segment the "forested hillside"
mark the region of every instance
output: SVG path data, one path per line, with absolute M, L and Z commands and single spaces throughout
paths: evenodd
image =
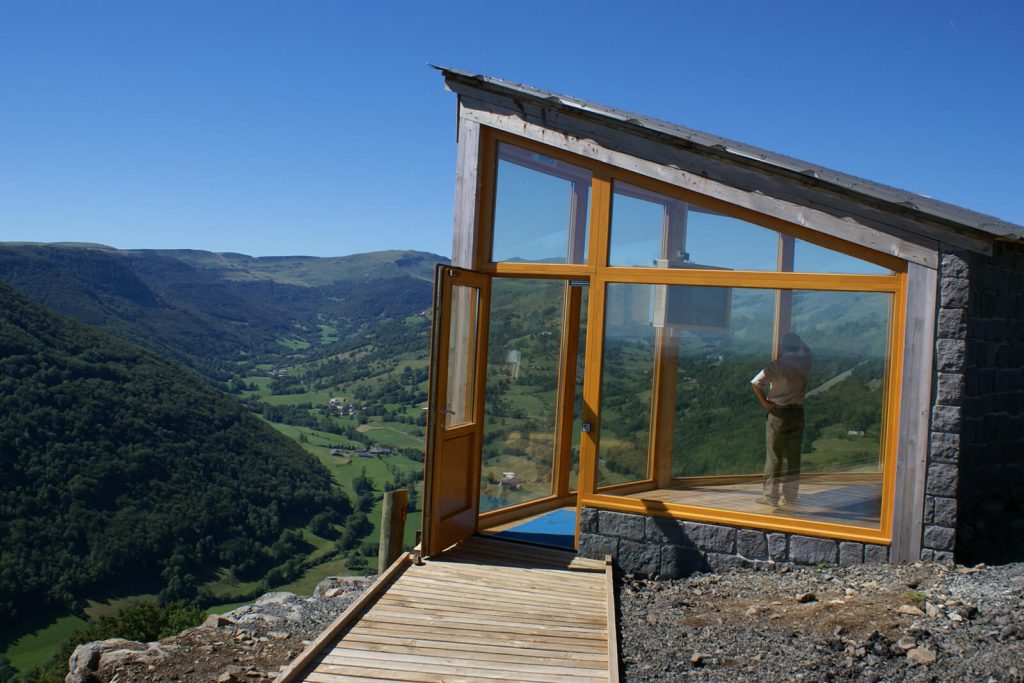
M 16 616 L 47 604 L 72 606 L 84 592 L 147 575 L 162 577 L 163 598 L 193 598 L 200 575 L 218 566 L 240 573 L 285 560 L 300 540 L 288 528 L 306 525 L 313 516 L 326 511 L 340 521 L 351 511 L 349 500 L 332 485 L 329 473 L 304 450 L 246 412 L 237 401 L 209 387 L 201 378 L 134 346 L 47 311 L 0 282 L 0 539 L 0 623 L 15 623 Z M 133 290 L 138 294 L 132 301 L 139 311 L 157 304 L 120 270 L 108 270 L 112 301 Z M 98 300 L 82 290 L 68 289 L 68 299 L 86 306 Z
M 443 257 L 413 251 L 392 251 L 333 258 L 299 257 L 255 257 L 187 250 L 122 251 L 96 245 L 0 244 L 0 278 L 44 306 L 94 325 L 161 355 L 183 363 L 221 384 L 238 376 L 242 365 L 276 361 L 279 354 L 324 346 L 372 327 L 380 321 L 418 313 L 429 306 L 433 264 Z

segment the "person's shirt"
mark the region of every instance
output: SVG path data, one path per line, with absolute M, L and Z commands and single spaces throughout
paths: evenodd
M 780 406 L 791 405 L 802 405 L 805 399 L 806 385 L 811 365 L 811 355 L 805 351 L 795 353 L 786 353 L 779 358 L 773 361 L 752 379 L 751 383 L 759 387 L 765 393 L 766 399 L 770 402 Z

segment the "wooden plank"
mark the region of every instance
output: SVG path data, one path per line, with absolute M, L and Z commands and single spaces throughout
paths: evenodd
M 873 200 L 859 201 L 805 179 L 797 181 L 658 141 L 627 133 L 562 112 L 520 103 L 467 89 L 462 99 L 461 116 L 481 124 L 693 191 L 802 226 L 813 226 L 881 253 L 935 267 L 938 242 L 942 241 L 983 253 L 991 253 L 990 241 L 969 236 L 934 219 Z
M 508 629 L 504 631 L 469 627 L 463 628 L 447 624 L 445 631 L 455 637 L 462 637 L 475 634 L 486 634 L 492 643 L 495 639 L 508 640 L 531 644 L 530 648 L 548 644 L 565 646 L 574 650 L 580 648 L 607 652 L 606 638 L 598 636 L 588 638 L 578 634 L 554 634 L 527 629 Z M 391 618 L 384 620 L 366 617 L 359 621 L 358 627 L 362 633 L 366 634 L 376 630 L 382 630 L 393 636 L 403 630 L 411 637 L 415 637 L 422 628 L 422 623 L 412 618 L 395 619 Z
M 351 663 L 342 665 L 322 663 L 317 667 L 317 673 L 339 673 L 345 675 L 355 674 L 371 677 L 375 672 L 386 673 L 393 671 L 400 671 L 405 680 L 426 681 L 439 681 L 486 679 L 502 680 L 548 682 L 556 683 L 597 682 L 606 683 L 607 677 L 592 677 L 572 675 L 544 674 L 521 672 L 507 672 L 469 667 L 459 667 L 421 663 L 417 663 L 414 671 L 387 666 L 384 661 L 357 659 Z
M 317 674 L 313 673 L 305 680 L 318 683 L 381 683 L 382 680 L 397 681 L 407 681 L 412 680 L 407 678 L 397 678 L 391 675 L 386 679 L 376 677 L 356 676 L 337 674 Z
M 551 626 L 533 623 L 504 623 L 500 621 L 475 618 L 469 615 L 462 617 L 442 617 L 420 613 L 411 616 L 405 611 L 374 611 L 366 614 L 360 621 L 363 626 L 378 623 L 393 625 L 403 624 L 420 627 L 429 624 L 439 628 L 459 631 L 466 630 L 483 633 L 502 634 L 509 634 L 522 637 L 545 638 L 552 637 L 561 639 L 565 642 L 580 640 L 587 641 L 604 642 L 607 637 L 606 631 L 589 628 L 576 628 L 564 626 Z
M 442 557 L 440 561 L 459 561 L 470 553 L 478 557 L 486 557 L 498 565 L 523 565 L 539 569 L 589 569 L 595 571 L 604 571 L 601 562 L 584 558 L 579 558 L 570 552 L 546 548 L 525 544 L 486 539 L 474 538 Z
M 582 614 L 598 614 L 601 610 L 586 602 L 574 602 L 570 604 L 553 602 L 543 595 L 517 595 L 515 591 L 505 592 L 482 590 L 471 585 L 458 585 L 447 583 L 436 585 L 414 585 L 408 582 L 397 589 L 395 594 L 411 601 L 428 602 L 443 599 L 457 593 L 459 598 L 454 604 L 470 601 L 480 604 L 490 604 L 496 609 L 521 609 L 526 608 L 559 613 L 559 608 L 563 613 L 569 605 L 575 612 Z M 603 596 L 596 591 L 589 593 L 592 600 L 599 603 Z M 445 585 L 453 590 L 444 590 Z
M 475 612 L 465 612 L 454 614 L 420 609 L 416 613 L 416 618 L 423 624 L 429 624 L 441 628 L 475 628 L 476 630 L 506 633 L 534 633 L 558 635 L 564 637 L 579 637 L 589 639 L 603 639 L 607 634 L 603 623 L 599 626 L 581 624 L 540 622 L 527 613 L 517 617 L 508 612 L 501 616 L 479 614 Z M 366 616 L 367 619 L 380 621 L 403 620 L 410 614 L 409 610 L 377 604 Z
M 551 657 L 556 654 L 559 659 L 573 662 L 575 666 L 587 668 L 607 668 L 607 657 L 600 653 L 570 652 L 564 649 L 546 649 L 504 646 L 489 644 L 475 644 L 473 648 L 467 648 L 465 643 L 453 643 L 448 640 L 434 640 L 397 638 L 384 636 L 368 637 L 362 634 L 347 634 L 345 638 L 336 646 L 335 650 L 352 648 L 371 649 L 383 652 L 404 652 L 413 653 L 421 651 L 436 653 L 460 652 L 458 657 L 486 659 L 493 661 L 518 660 L 535 656 L 542 657 Z
M 466 645 L 473 649 L 496 645 L 494 638 L 490 635 L 471 631 L 449 631 L 428 632 L 414 627 L 377 623 L 370 626 L 358 624 L 345 634 L 345 640 L 355 637 L 372 642 L 385 642 L 389 639 L 397 639 L 403 642 L 424 641 L 437 641 L 454 645 Z M 563 652 L 569 650 L 565 645 L 572 645 L 571 651 L 581 655 L 598 656 L 603 661 L 607 661 L 607 646 L 603 643 L 589 643 L 577 640 L 566 643 L 555 640 L 532 638 L 511 637 L 500 640 L 500 648 L 516 648 L 545 651 L 549 650 Z
M 454 614 L 461 615 L 469 611 L 479 616 L 507 618 L 513 608 L 512 604 L 496 605 L 492 603 L 476 604 L 466 601 L 455 602 L 451 596 L 444 596 L 443 604 L 439 604 L 435 601 L 428 602 L 421 599 L 409 599 L 402 595 L 394 595 L 389 591 L 377 604 L 381 606 L 395 609 L 418 610 L 428 614 Z M 560 613 L 554 609 L 539 609 L 531 607 L 528 614 L 530 619 L 543 624 L 577 624 L 605 628 L 606 620 L 596 613 L 592 615 L 576 611 L 568 612 L 563 609 Z
M 444 581 L 423 577 L 415 577 L 410 579 L 410 584 L 429 588 L 433 586 L 442 591 L 449 589 L 470 591 L 484 599 L 489 595 L 518 599 L 524 604 L 551 605 L 562 605 L 566 608 L 586 608 L 592 603 L 585 599 L 569 598 L 562 596 L 552 596 L 543 592 L 535 592 L 527 595 L 518 590 L 494 588 L 489 590 L 479 590 L 472 581 Z
M 566 614 L 571 614 L 588 623 L 593 620 L 603 622 L 603 614 L 598 609 L 576 610 L 567 610 L 564 606 L 560 608 L 549 605 L 539 605 L 510 601 L 488 600 L 480 596 L 474 595 L 459 599 L 452 598 L 451 594 L 443 595 L 434 594 L 428 598 L 421 594 L 414 594 L 404 591 L 391 598 L 396 602 L 388 604 L 403 604 L 408 609 L 423 609 L 424 603 L 444 600 L 449 610 L 468 610 L 479 609 L 482 614 L 505 614 L 512 611 L 528 610 L 530 614 L 541 620 L 551 620 L 556 621 L 564 618 Z
M 476 122 L 460 117 L 458 123 L 458 141 L 456 171 L 456 188 L 452 254 L 451 260 L 453 265 L 472 269 L 480 266 L 475 262 L 477 213 L 479 201 L 479 174 L 478 165 L 480 146 L 480 126 Z
M 344 665 L 354 660 L 382 661 L 388 664 L 397 663 L 405 663 L 411 668 L 417 668 L 424 664 L 441 666 L 446 665 L 453 667 L 525 673 L 546 673 L 571 676 L 595 676 L 594 667 L 566 666 L 564 661 L 553 656 L 515 659 L 507 658 L 503 661 L 474 658 L 467 658 L 451 653 L 445 656 L 437 656 L 420 653 L 382 652 L 370 649 L 347 648 L 343 650 L 334 650 L 323 659 L 326 663 Z
M 564 569 L 560 570 L 535 568 L 523 566 L 515 567 L 487 565 L 482 561 L 471 560 L 457 565 L 449 563 L 430 563 L 412 574 L 416 576 L 435 576 L 442 577 L 452 575 L 463 577 L 467 576 L 478 577 L 485 583 L 496 582 L 506 586 L 514 586 L 518 584 L 524 584 L 528 586 L 552 586 L 557 590 L 561 586 L 561 592 L 571 593 L 574 589 L 585 590 L 589 587 L 599 587 L 601 578 L 593 572 L 576 572 Z
M 920 559 L 922 526 L 929 436 L 935 329 L 935 313 L 938 275 L 935 270 L 913 265 L 907 272 L 907 317 L 904 335 L 904 361 L 899 422 L 898 460 L 896 466 L 895 501 L 890 562 L 910 562 Z
M 436 683 L 440 679 L 436 676 L 413 671 L 398 672 L 379 669 L 362 669 L 354 677 L 351 671 L 342 672 L 337 668 L 333 671 L 323 671 L 319 670 L 310 673 L 305 680 L 309 683 L 344 683 L 350 681 L 356 681 L 378 683 L 382 681 L 398 681 L 420 683 Z M 447 683 L 473 683 L 482 679 L 478 677 L 452 676 L 445 676 L 443 680 Z
M 605 555 L 606 571 L 605 578 L 607 613 L 608 643 L 608 680 L 613 683 L 617 683 L 620 679 L 619 668 L 619 654 L 617 638 L 617 617 L 615 599 L 613 568 L 613 558 L 609 555 Z
M 342 631 L 352 623 L 366 607 L 370 605 L 390 584 L 400 576 L 411 563 L 411 555 L 406 553 L 399 558 L 382 574 L 340 615 L 302 652 L 284 669 L 276 680 L 276 683 L 291 683 L 298 680 L 299 674 L 313 662 L 319 653 L 340 635 Z

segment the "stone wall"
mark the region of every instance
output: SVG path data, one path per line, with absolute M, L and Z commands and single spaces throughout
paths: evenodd
M 678 578 L 700 571 L 714 571 L 735 567 L 766 567 L 776 563 L 817 564 L 821 563 L 846 565 L 885 562 L 888 558 L 888 546 L 839 541 L 777 532 L 769 532 L 659 517 L 583 508 L 581 518 L 579 552 L 580 556 L 601 559 L 607 554 L 613 555 L 622 571 L 639 576 Z
M 939 272 L 939 291 L 936 323 L 934 397 L 926 480 L 923 522 L 921 559 L 949 564 L 953 562 L 958 514 L 959 466 L 963 424 L 963 408 L 967 368 L 968 307 L 970 299 L 970 259 L 965 253 L 951 251 L 942 254 Z
M 966 370 L 962 387 L 962 427 L 960 439 L 956 558 L 962 562 L 1024 560 L 1024 500 L 1024 248 L 1014 244 L 996 243 L 991 258 L 974 255 L 969 260 L 969 292 L 966 313 Z M 941 381 L 937 397 L 942 398 Z

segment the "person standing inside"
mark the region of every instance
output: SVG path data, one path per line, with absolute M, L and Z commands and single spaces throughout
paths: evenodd
M 811 367 L 811 351 L 797 334 L 789 332 L 782 336 L 779 357 L 771 362 L 751 380 L 754 393 L 766 412 L 766 455 L 762 495 L 757 502 L 773 507 L 797 505 L 799 486 L 802 442 L 804 429 L 804 404 L 807 380 Z

